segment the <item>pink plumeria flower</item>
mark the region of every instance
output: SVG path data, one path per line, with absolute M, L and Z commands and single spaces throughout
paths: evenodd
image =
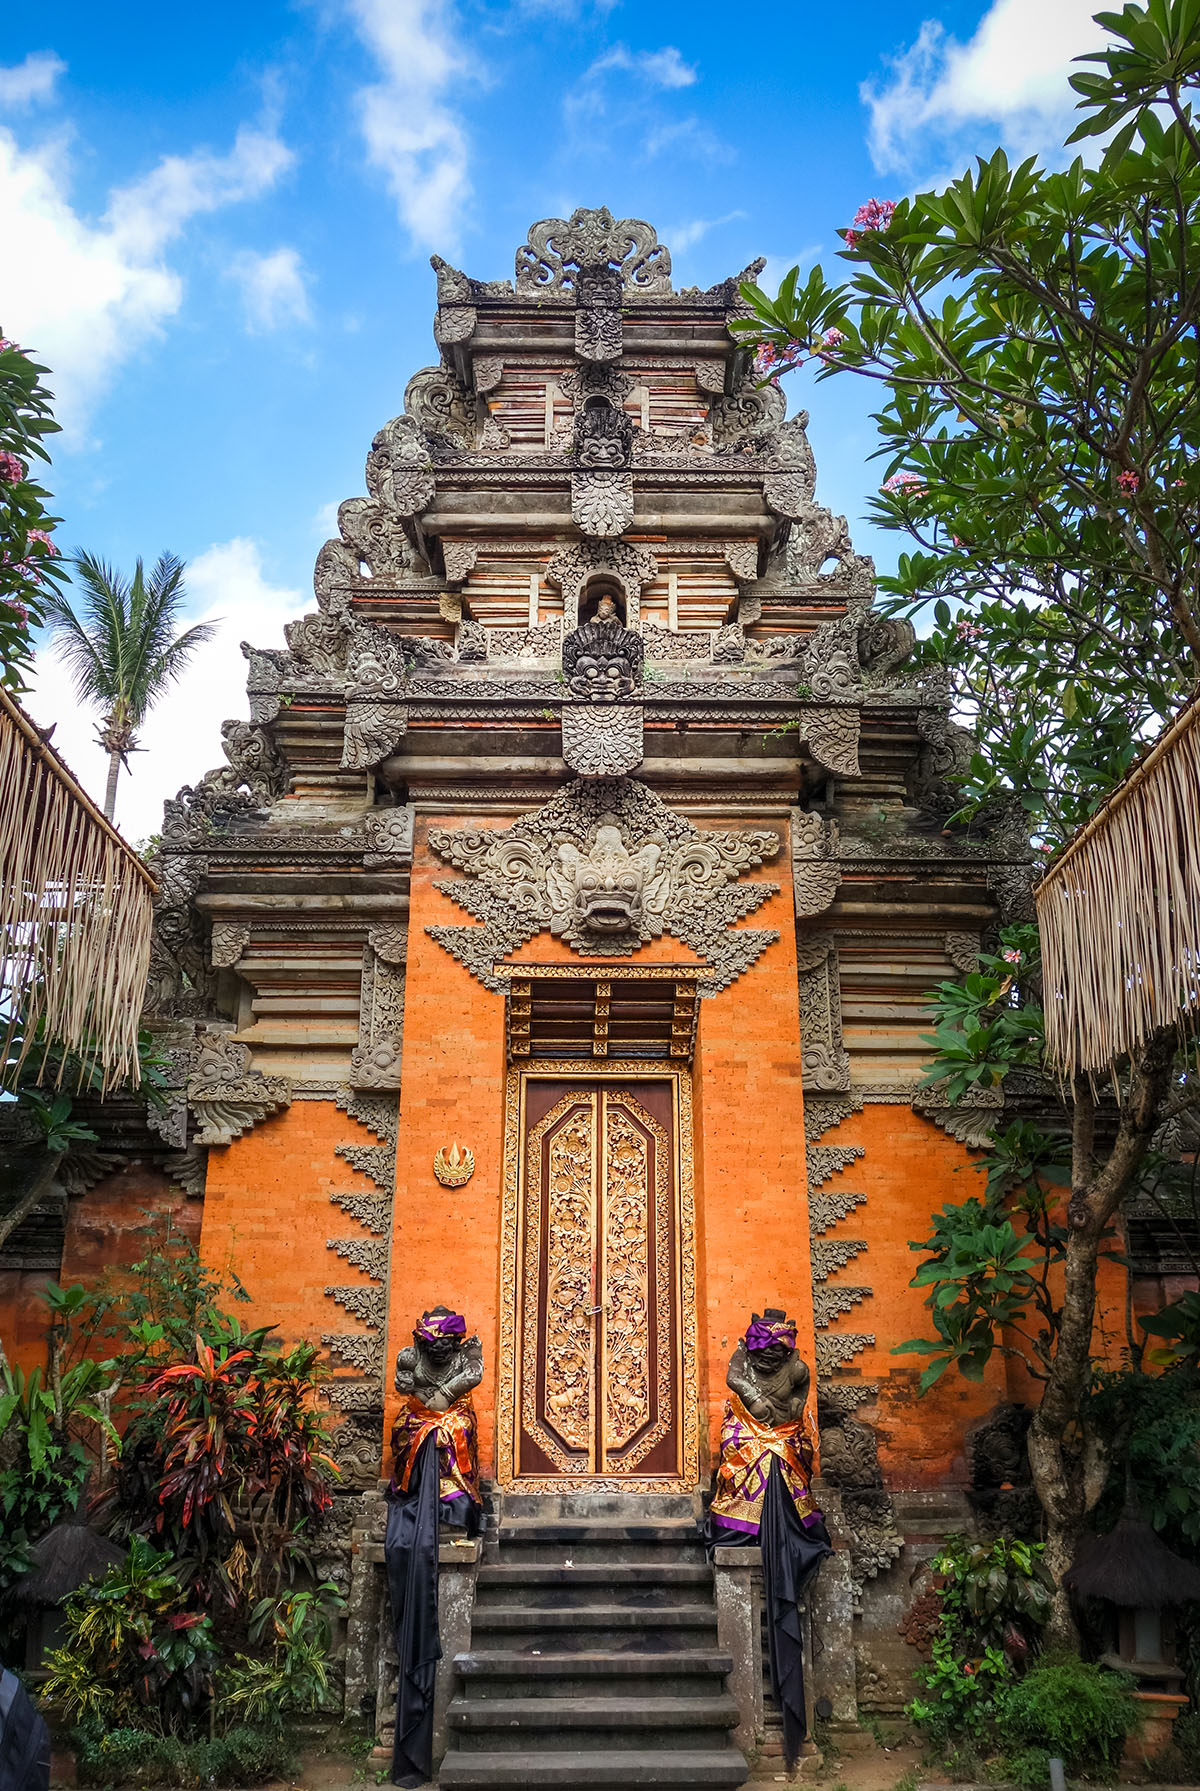
M 48 555 L 52 557 L 59 557 L 61 551 L 46 531 L 38 529 L 30 529 L 27 535 L 27 540 L 41 543 L 45 548 Z
M 11 597 L 5 597 L 0 600 L 3 604 L 5 609 L 15 615 L 22 624 L 27 624 L 29 619 L 29 611 L 26 605 Z
M 20 482 L 25 478 L 26 470 L 25 466 L 15 454 L 5 451 L 0 451 L 0 484 L 7 484 L 14 485 Z
M 864 233 L 886 231 L 890 225 L 896 206 L 896 202 L 872 198 L 859 208 L 853 220 L 854 228 L 846 231 L 845 239 L 849 247 L 856 247 Z
M 1122 471 L 1116 475 L 1116 483 L 1121 492 L 1132 495 L 1137 492 L 1140 486 L 1140 477 L 1136 472 L 1128 471 Z
M 888 493 L 895 494 L 907 489 L 911 490 L 916 489 L 925 490 L 925 480 L 915 472 L 903 469 L 896 472 L 883 482 L 881 490 Z

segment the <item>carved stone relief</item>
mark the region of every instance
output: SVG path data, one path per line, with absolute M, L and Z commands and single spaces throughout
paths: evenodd
M 804 1091 L 849 1089 L 850 1061 L 843 1044 L 838 959 L 835 937 L 831 932 L 819 930 L 799 934 L 797 953 Z
M 567 764 L 582 777 L 615 777 L 631 772 L 641 764 L 644 756 L 643 720 L 644 712 L 642 704 L 563 704 L 561 715 L 563 756 Z
M 571 496 L 572 518 L 585 534 L 594 537 L 609 537 L 621 534 L 632 525 L 634 514 L 634 494 L 632 473 L 595 470 L 573 473 L 571 477 Z
M 608 703 L 626 700 L 641 682 L 644 650 L 640 635 L 622 625 L 611 598 L 603 596 L 592 620 L 570 631 L 562 641 L 563 670 L 572 698 L 585 703 Z
M 592 210 L 582 208 L 573 212 L 570 219 L 543 219 L 530 227 L 528 242 L 518 249 L 516 259 L 516 294 L 534 293 L 557 296 L 573 291 L 580 268 L 611 266 L 619 271 L 623 291 L 651 295 L 671 294 L 671 261 L 668 249 L 659 243 L 654 228 L 643 220 L 628 219 L 614 220 L 607 208 Z
M 550 562 L 546 574 L 548 581 L 560 589 L 563 597 L 565 626 L 569 630 L 577 625 L 579 597 L 588 579 L 597 574 L 608 573 L 618 579 L 627 595 L 627 621 L 632 625 L 637 621 L 638 601 L 642 587 L 658 575 L 658 564 L 653 555 L 643 546 L 610 539 L 577 542 L 557 553 Z
M 815 814 L 792 810 L 790 820 L 792 851 L 793 886 L 795 911 L 798 918 L 810 918 L 825 911 L 833 902 L 841 883 L 841 870 L 837 859 L 838 837 L 837 823 Z
M 370 944 L 365 948 L 361 985 L 359 1042 L 351 1054 L 351 1085 L 359 1089 L 399 1089 L 400 1081 L 404 1008 L 406 939 L 403 928 L 373 928 Z
M 645 786 L 625 777 L 576 781 L 540 810 L 505 830 L 430 830 L 431 849 L 467 876 L 437 885 L 484 924 L 480 927 L 433 927 L 430 934 L 490 988 L 502 987 L 492 973 L 493 964 L 545 928 L 585 955 L 621 956 L 668 931 L 688 944 L 721 972 L 715 986 L 724 987 L 753 963 L 778 933 L 760 929 L 731 930 L 734 921 L 752 913 L 778 886 L 759 882 L 738 886 L 737 876 L 777 855 L 780 843 L 777 833 L 763 830 L 735 834 L 701 831 L 668 808 Z
M 291 1086 L 284 1078 L 267 1076 L 251 1068 L 249 1046 L 235 1042 L 228 1033 L 209 1028 L 198 1033 L 188 1061 L 187 1102 L 198 1124 L 194 1142 L 202 1147 L 225 1146 L 270 1115 L 288 1106 L 292 1098 Z
M 398 871 L 412 867 L 414 811 L 410 804 L 386 809 L 374 809 L 366 815 L 367 848 L 363 860 L 364 869 L 371 871 Z
M 374 437 L 366 465 L 367 490 L 400 518 L 414 518 L 427 509 L 433 501 L 435 486 L 432 458 L 420 424 L 413 416 L 405 416 L 391 420 Z

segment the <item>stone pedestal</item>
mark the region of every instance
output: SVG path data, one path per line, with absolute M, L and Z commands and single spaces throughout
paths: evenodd
M 734 1658 L 728 1684 L 739 1710 L 739 1723 L 732 1738 L 748 1757 L 761 1745 L 764 1729 L 764 1700 L 762 1634 L 761 1549 L 736 1546 L 715 1548 L 713 1557 L 719 1644 Z
M 374 1704 L 374 1730 L 378 1757 L 391 1759 L 398 1676 L 384 1558 L 386 1504 L 382 1497 L 364 1497 L 363 1523 L 353 1531 L 350 1597 L 347 1632 L 345 1718 L 354 1721 Z M 439 1635 L 443 1654 L 438 1666 L 434 1697 L 433 1762 L 435 1774 L 446 1749 L 446 1713 L 455 1688 L 454 1658 L 469 1649 L 476 1578 L 483 1547 L 480 1539 L 440 1542 L 438 1577 Z

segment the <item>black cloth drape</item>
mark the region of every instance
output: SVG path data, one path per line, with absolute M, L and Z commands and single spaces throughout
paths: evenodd
M 806 1731 L 802 1626 L 797 1606 L 824 1559 L 833 1552 L 825 1523 L 819 1519 L 807 1525 L 801 1520 L 784 1478 L 778 1456 L 772 1455 L 758 1534 L 728 1528 L 710 1517 L 705 1520 L 703 1535 L 709 1551 L 718 1546 L 761 1546 L 766 1604 L 771 1693 L 782 1715 L 785 1764 L 790 1772 L 795 1767 Z
M 407 1493 L 389 1490 L 385 1554 L 396 1650 L 399 1666 L 392 1782 L 401 1787 L 423 1786 L 432 1776 L 433 1704 L 437 1665 L 441 1657 L 438 1616 L 439 1460 L 436 1435 L 429 1435 L 421 1445 Z
M 51 1760 L 50 1738 L 46 1723 L 35 1708 L 16 1675 L 0 1668 L 0 1791 L 48 1791 Z

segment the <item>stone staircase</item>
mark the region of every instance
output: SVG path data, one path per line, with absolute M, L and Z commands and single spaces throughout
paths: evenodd
M 712 1571 L 704 1559 L 689 1498 L 591 1495 L 560 1497 L 505 1496 L 497 1534 L 486 1543 L 476 1587 L 470 1651 L 455 1658 L 459 1689 L 448 1710 L 448 1748 L 437 1779 L 442 1791 L 565 1791 L 569 1788 L 675 1787 L 679 1791 L 732 1791 L 746 1781 L 746 1760 L 730 1738 L 739 1714 L 724 1680 L 733 1662 L 718 1646 Z

